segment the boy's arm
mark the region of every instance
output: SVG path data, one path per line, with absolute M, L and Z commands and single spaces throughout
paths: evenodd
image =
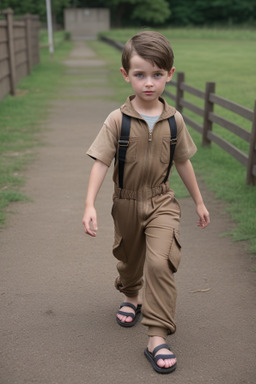
M 202 196 L 199 189 L 194 171 L 193 167 L 189 159 L 183 162 L 179 162 L 175 163 L 176 168 L 182 180 L 189 192 L 195 203 L 198 216 L 199 216 L 199 221 L 197 224 L 199 227 L 204 228 L 210 223 L 209 213 L 206 208 L 204 204 Z
M 87 194 L 85 204 L 85 208 L 82 223 L 84 227 L 85 232 L 91 236 L 96 237 L 96 232 L 98 228 L 97 223 L 97 217 L 95 207 L 95 201 L 98 193 L 103 182 L 108 169 L 108 166 L 99 160 L 96 160 L 92 168 L 90 175 L 88 186 Z

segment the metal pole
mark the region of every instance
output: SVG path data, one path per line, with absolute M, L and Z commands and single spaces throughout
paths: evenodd
M 47 18 L 48 31 L 48 35 L 49 51 L 51 55 L 54 53 L 53 33 L 52 24 L 51 6 L 51 0 L 46 0 Z

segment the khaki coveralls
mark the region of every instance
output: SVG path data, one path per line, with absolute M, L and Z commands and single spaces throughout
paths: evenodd
M 120 190 L 118 182 L 118 159 L 116 159 L 113 175 L 114 189 L 112 213 L 115 229 L 115 238 L 113 248 L 113 254 L 119 260 L 117 267 L 119 274 L 115 282 L 116 289 L 130 297 L 137 296 L 145 280 L 145 286 L 142 310 L 143 317 L 142 324 L 148 327 L 148 335 L 165 337 L 177 330 L 174 320 L 176 301 L 176 290 L 173 275 L 177 270 L 180 260 L 180 243 L 179 238 L 180 208 L 173 191 L 169 187 L 169 182 L 162 184 L 167 172 L 170 156 L 170 130 L 168 120 L 174 114 L 177 126 L 177 142 L 173 161 L 182 162 L 193 156 L 196 151 L 196 147 L 190 136 L 180 113 L 166 103 L 164 99 L 160 98 L 163 105 L 163 111 L 151 134 L 146 122 L 133 108 L 131 101 L 134 96 L 130 96 L 122 107 L 114 111 L 109 115 L 95 140 L 87 152 L 92 158 L 97 159 L 110 166 L 116 154 L 121 131 L 122 112 L 132 117 L 131 122 L 129 145 L 127 150 L 124 171 L 124 189 Z

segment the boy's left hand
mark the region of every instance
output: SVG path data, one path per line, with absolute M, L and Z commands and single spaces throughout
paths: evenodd
M 196 209 L 199 217 L 199 221 L 197 222 L 197 226 L 203 229 L 207 227 L 210 222 L 210 218 L 209 213 L 204 204 L 202 203 L 203 204 L 199 204 Z

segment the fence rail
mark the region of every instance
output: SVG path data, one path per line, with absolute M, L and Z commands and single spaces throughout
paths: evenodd
M 17 21 L 13 19 L 13 12 L 10 8 L 2 12 L 6 19 L 0 21 L 0 101 L 9 93 L 15 95 L 17 83 L 24 77 L 30 74 L 32 67 L 39 62 L 39 42 L 38 33 L 40 25 L 39 16 L 26 14 L 22 19 Z
M 249 185 L 256 185 L 256 99 L 253 111 L 234 102 L 228 100 L 215 94 L 215 82 L 206 82 L 205 92 L 195 88 L 185 83 L 185 77 L 184 73 L 177 73 L 177 81 L 172 81 L 167 84 L 165 94 L 175 102 L 176 109 L 182 112 L 186 124 L 193 128 L 202 135 L 202 146 L 208 146 L 213 142 L 219 146 L 247 168 L 246 182 Z M 241 139 L 249 143 L 249 153 L 246 154 L 213 131 L 213 123 L 221 127 L 236 135 Z M 234 123 L 219 115 L 214 112 L 214 105 L 217 105 L 238 115 L 248 120 L 252 123 L 251 133 Z M 185 92 L 203 100 L 204 104 L 203 108 L 185 99 L 184 91 Z M 183 113 L 183 107 L 202 117 L 204 123 L 200 124 L 191 118 L 186 114 Z M 122 51 L 123 45 L 102 35 L 101 40 Z M 173 93 L 168 90 L 174 87 L 176 91 Z
M 243 165 L 247 168 L 246 183 L 250 185 L 256 185 L 256 103 L 253 111 L 234 102 L 228 100 L 215 94 L 215 83 L 207 82 L 205 88 L 204 92 L 185 84 L 185 77 L 184 73 L 178 73 L 178 79 L 167 84 L 165 94 L 176 102 L 176 108 L 182 113 L 186 123 L 202 135 L 202 146 L 210 145 L 212 141 L 227 152 Z M 241 139 L 250 144 L 249 154 L 248 155 L 221 137 L 213 131 L 213 125 L 214 123 L 223 128 L 236 135 Z M 252 128 L 250 132 L 231 121 L 213 112 L 215 104 L 238 115 L 248 120 L 252 123 Z M 204 100 L 204 108 L 201 108 L 185 100 L 184 91 Z M 182 112 L 184 107 L 203 118 L 203 124 L 201 125 Z M 169 92 L 168 88 L 172 86 L 176 88 L 175 94 Z

